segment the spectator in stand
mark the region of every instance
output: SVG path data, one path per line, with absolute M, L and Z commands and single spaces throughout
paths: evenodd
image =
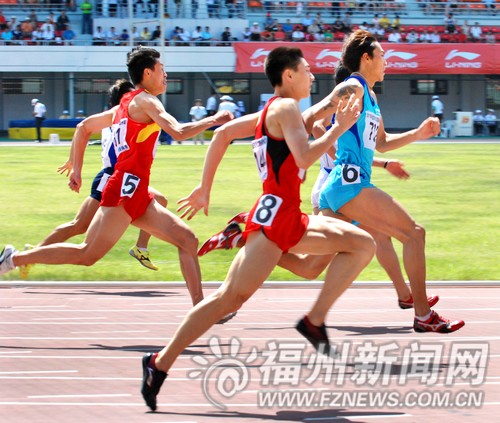
M 30 39 L 32 38 L 33 28 L 31 22 L 29 18 L 26 18 L 20 25 L 20 27 L 23 39 Z
M 294 30 L 292 34 L 292 41 L 297 42 L 301 42 L 305 40 L 305 35 L 303 31 L 302 30 L 302 26 L 300 25 L 296 25 Z
M 431 35 L 431 43 L 440 43 L 441 41 L 441 37 L 437 29 L 435 29 Z
M 42 34 L 43 39 L 47 40 L 54 39 L 55 35 L 54 34 L 54 25 L 50 22 L 50 18 L 46 18 L 46 22 L 41 25 L 40 29 L 43 35 Z
M 385 12 L 379 20 L 379 23 L 380 27 L 384 28 L 384 30 L 386 30 L 388 29 L 390 25 L 390 21 Z
M 43 40 L 43 32 L 38 28 L 34 28 L 36 29 L 31 32 L 31 41 L 36 45 L 40 45 L 42 40 Z
M 456 30 L 456 23 L 452 13 L 448 13 L 444 21 L 446 29 L 446 32 L 449 34 L 454 34 Z
M 430 43 L 432 39 L 432 37 L 428 30 L 424 29 L 422 33 L 420 34 L 419 39 L 421 43 Z
M 232 36 L 231 31 L 229 27 L 225 27 L 225 30 L 222 32 L 221 37 L 221 41 L 222 41 L 221 45 L 226 46 L 230 46 L 232 41 L 234 41 L 234 39 Z
M 399 29 L 395 29 L 393 30 L 389 29 L 390 32 L 388 37 L 387 41 L 393 43 L 401 43 L 402 41 L 402 37 L 399 31 Z
M 93 34 L 93 45 L 104 45 L 106 41 L 106 35 L 101 26 L 97 26 Z
M 438 95 L 434 95 L 432 98 L 431 106 L 432 116 L 438 118 L 440 124 L 440 126 L 443 120 L 444 110 L 444 106 Z M 437 136 L 441 135 L 441 131 L 439 135 Z
M 198 0 L 191 0 L 191 10 L 192 18 L 195 19 L 197 18 L 197 12 L 199 7 L 199 3 Z
M 161 27 L 158 25 L 152 33 L 150 38 L 150 42 L 154 45 L 157 45 L 161 43 L 162 34 Z M 178 27 L 176 27 L 171 33 L 172 34 L 175 30 L 175 35 Z M 174 35 L 173 37 L 172 35 L 168 38 L 171 39 L 173 39 L 171 38 L 176 36 Z
M 376 25 L 375 25 L 371 28 L 370 32 L 375 35 L 378 39 L 383 39 L 385 36 L 385 29 L 383 28 L 378 24 Z
M 411 43 L 417 43 L 419 40 L 418 34 L 416 32 L 414 28 L 412 28 L 410 32 L 407 34 L 406 38 L 406 42 Z
M 207 9 L 207 13 L 209 18 L 220 17 L 218 16 L 218 12 L 217 10 L 218 6 L 217 4 L 218 0 L 206 0 Z
M 189 112 L 190 117 L 192 122 L 196 122 L 202 120 L 207 116 L 207 112 L 205 108 L 202 104 L 202 99 L 195 99 L 194 104 L 191 108 Z M 191 138 L 196 146 L 198 140 L 202 146 L 204 143 L 204 131 L 202 131 Z
M 117 29 L 113 26 L 107 31 L 106 35 L 106 39 L 107 45 L 119 45 L 120 43 L 120 34 L 115 30 Z
M 178 37 L 181 42 L 181 44 L 179 45 L 185 46 L 189 46 L 191 40 L 191 36 L 189 32 L 183 28 L 180 28 Z
M 334 36 L 329 25 L 324 25 L 324 32 L 323 34 L 324 38 L 324 42 L 333 42 Z
M 141 39 L 147 43 L 145 44 L 149 44 L 149 42 L 151 39 L 151 35 L 152 35 L 149 31 L 148 27 L 144 27 L 143 30 L 140 35 Z
M 204 45 L 210 45 L 212 40 L 212 35 L 210 32 L 210 27 L 206 25 L 202 33 L 202 37 Z
M 250 41 L 251 33 L 251 32 L 249 27 L 245 27 L 245 28 L 242 32 L 242 40 L 246 42 Z
M 321 30 L 314 34 L 314 39 L 311 41 L 319 42 L 323 42 L 325 40 L 324 35 L 324 31 L 320 29 Z
M 302 1 L 298 1 L 296 4 L 296 15 L 297 17 L 301 17 L 303 13 L 304 7 L 304 5 Z
M 396 14 L 394 19 L 393 20 L 391 24 L 391 27 L 394 29 L 400 29 L 400 19 L 399 15 Z
M 497 126 L 497 118 L 493 109 L 488 109 L 488 113 L 484 117 L 484 124 L 486 127 L 487 131 L 489 135 L 494 135 L 496 134 Z
M 335 32 L 345 32 L 345 26 L 342 20 L 339 16 L 333 24 L 332 27 L 332 31 Z
M 301 23 L 303 27 L 304 28 L 308 28 L 314 21 L 309 12 L 308 11 L 302 19 L 301 18 Z
M 259 25 L 258 22 L 253 22 L 253 24 L 250 29 L 251 33 L 250 37 L 250 41 L 260 41 L 261 39 L 261 30 Z
M 168 35 L 168 39 L 171 40 L 178 40 L 178 36 L 180 31 L 180 27 L 179 26 L 175 26 L 169 33 Z M 161 38 L 161 31 L 160 26 L 157 26 L 155 30 L 156 31 L 153 31 L 153 36 L 156 36 L 157 40 Z M 156 32 L 157 30 L 157 33 L 154 32 Z
M 191 41 L 193 41 L 195 46 L 197 46 L 201 45 L 200 43 L 202 40 L 202 30 L 201 26 L 196 26 L 195 30 L 191 33 Z
M 261 32 L 261 41 L 274 41 L 273 34 L 271 31 L 266 28 Z
M 307 27 L 307 32 L 308 34 L 312 34 L 314 38 L 314 34 L 318 33 L 320 30 L 321 29 L 317 22 L 318 21 L 313 21 L 313 23 Z
M 7 28 L 8 28 L 12 31 L 17 28 L 16 27 L 20 24 L 17 22 L 17 18 L 14 16 L 13 15 L 8 23 L 7 21 Z
M 482 40 L 482 31 L 481 27 L 478 22 L 474 22 L 476 23 L 470 28 L 470 33 L 471 41 L 474 42 L 481 42 Z
M 290 19 L 287 19 L 285 23 L 283 25 L 283 31 L 284 31 L 286 35 L 286 39 L 290 41 L 291 37 L 293 30 L 293 24 L 292 24 Z
M 138 45 L 142 40 L 141 36 L 136 26 L 134 26 L 131 31 L 131 32 L 130 36 L 133 41 L 134 46 L 135 45 Z
M 88 1 L 90 0 L 83 0 L 83 1 L 80 6 L 80 9 L 82 13 L 82 29 L 81 33 L 84 34 L 92 34 L 92 4 Z
M 485 38 L 485 42 L 489 44 L 495 44 L 496 42 L 496 38 L 494 33 L 490 30 L 486 33 Z
M 70 20 L 68 16 L 66 15 L 66 11 L 62 9 L 61 13 L 57 19 L 56 24 L 56 31 L 60 34 L 61 34 L 66 30 L 68 25 L 70 24 Z
M 272 17 L 271 13 L 269 12 L 267 12 L 264 22 L 264 28 L 270 30 L 272 30 L 272 26 L 275 20 Z
M 478 109 L 476 110 L 475 110 L 473 118 L 474 132 L 475 135 L 482 135 L 484 132 L 484 116 L 482 112 L 482 110 Z
M 351 32 L 352 22 L 352 12 L 348 11 L 349 12 L 346 12 L 344 19 L 344 31 L 346 34 Z
M 61 35 L 65 45 L 73 45 L 73 40 L 75 39 L 76 35 L 74 31 L 72 30 L 70 25 L 68 24 L 67 23 L 66 28 L 62 33 L 62 35 Z
M 233 18 L 234 15 L 236 10 L 235 0 L 225 0 L 225 3 L 228 14 L 228 18 L 230 19 Z
M 380 19 L 378 14 L 374 14 L 373 18 L 372 19 L 372 24 L 375 28 L 376 27 L 380 25 Z
M 0 39 L 4 45 L 9 45 L 11 44 L 14 37 L 13 31 L 11 31 L 11 30 L 7 28 L 3 30 L 0 30 Z
M 4 15 L 2 10 L 0 10 L 0 31 L 6 30 L 8 27 L 7 20 L 5 16 Z
M 182 7 L 182 0 L 174 0 L 174 1 L 176 8 L 176 18 L 180 18 L 181 17 Z
M 129 34 L 127 29 L 123 29 L 122 32 L 119 37 L 120 45 L 124 46 L 129 44 L 130 38 Z
M 274 37 L 274 41 L 285 41 L 287 38 L 287 36 L 283 29 L 283 26 L 280 24 L 278 24 L 277 30 L 273 32 Z
M 21 41 L 23 38 L 20 24 L 17 24 L 15 28 L 11 30 L 12 34 L 12 39 L 15 41 Z

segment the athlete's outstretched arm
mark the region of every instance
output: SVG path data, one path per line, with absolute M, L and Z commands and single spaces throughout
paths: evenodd
M 189 196 L 183 198 L 178 201 L 179 207 L 177 211 L 184 210 L 180 218 L 187 217 L 188 221 L 197 213 L 199 209 L 203 208 L 205 215 L 208 215 L 208 209 L 210 198 L 210 194 L 216 171 L 228 147 L 232 140 L 250 137 L 254 135 L 260 112 L 246 115 L 225 124 L 215 130 L 213 138 L 209 145 L 205 158 L 202 174 L 201 183 L 193 190 Z

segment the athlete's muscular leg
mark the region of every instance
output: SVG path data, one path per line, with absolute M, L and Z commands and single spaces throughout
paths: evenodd
M 106 254 L 116 243 L 121 237 L 129 225 L 131 219 L 122 206 L 116 207 L 100 207 L 96 213 L 90 225 L 85 241 L 81 244 L 59 243 L 41 247 L 35 247 L 34 249 L 20 252 L 15 255 L 13 259 L 14 265 L 19 266 L 27 264 L 72 264 L 89 266 L 92 265 Z
M 149 241 L 152 235 L 140 229 L 139 233 L 138 238 L 136 242 L 136 246 L 142 249 L 147 249 Z M 162 193 L 155 189 L 151 187 L 148 188 L 149 192 L 153 193 L 157 202 L 162 206 L 166 208 L 168 203 L 167 199 Z
M 170 243 L 176 246 L 179 252 L 180 267 L 188 288 L 193 304 L 196 304 L 203 299 L 203 294 L 201 284 L 201 272 L 197 254 L 198 240 L 193 232 L 186 223 L 177 216 L 166 209 L 153 200 L 149 205 L 144 215 L 135 220 L 133 224 L 141 229 L 162 240 Z
M 93 198 L 89 196 L 82 203 L 78 212 L 72 221 L 62 224 L 55 228 L 38 246 L 44 246 L 56 243 L 64 242 L 74 236 L 82 234 L 86 232 L 95 214 L 99 207 L 99 202 Z

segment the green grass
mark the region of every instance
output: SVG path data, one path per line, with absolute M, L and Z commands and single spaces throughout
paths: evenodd
M 427 229 L 428 280 L 500 280 L 500 266 L 498 240 L 500 235 L 500 185 L 500 144 L 415 144 L 385 156 L 403 160 L 411 174 L 411 180 L 400 182 L 381 169 L 374 169 L 373 179 L 375 184 L 395 197 Z M 91 181 L 100 167 L 100 146 L 89 146 L 87 151 L 82 192 L 78 195 L 68 190 L 65 177 L 56 173 L 56 168 L 66 160 L 69 147 L 38 148 L 34 147 L 0 147 L 0 200 L 0 245 L 10 243 L 20 248 L 26 243 L 36 244 L 57 225 L 72 219 L 81 202 L 88 194 Z M 182 280 L 175 247 L 154 239 L 150 243 L 154 261 L 161 267 L 157 273 L 142 267 L 128 255 L 128 248 L 134 244 L 138 230 L 131 226 L 118 244 L 98 263 L 92 267 L 36 265 L 31 272 L 30 280 Z M 222 228 L 230 217 L 243 210 L 248 210 L 260 192 L 260 184 L 249 145 L 233 145 L 229 149 L 217 174 L 208 217 L 200 213 L 189 223 L 201 241 Z M 177 200 L 186 195 L 196 186 L 200 177 L 206 146 L 160 146 L 158 150 L 152 174 L 152 185 L 163 192 L 169 199 L 169 208 L 175 211 Z M 204 280 L 223 280 L 234 255 L 234 251 L 214 251 L 200 260 Z M 310 171 L 302 190 L 304 211 L 311 212 L 309 194 L 319 168 L 316 164 Z M 360 276 L 358 280 L 387 280 L 387 276 L 374 260 Z M 271 276 L 272 280 L 301 280 L 284 270 L 276 269 Z M 19 279 L 18 272 L 12 272 L 1 277 L 5 280 Z M 402 251 L 396 241 L 397 250 Z

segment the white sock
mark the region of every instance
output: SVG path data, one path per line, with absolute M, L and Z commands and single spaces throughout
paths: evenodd
M 142 252 L 148 252 L 147 246 L 145 249 L 145 247 L 141 247 L 137 245 L 135 246 Z
M 415 316 L 418 320 L 423 321 L 428 321 L 432 314 L 432 309 L 429 313 L 424 316 Z

